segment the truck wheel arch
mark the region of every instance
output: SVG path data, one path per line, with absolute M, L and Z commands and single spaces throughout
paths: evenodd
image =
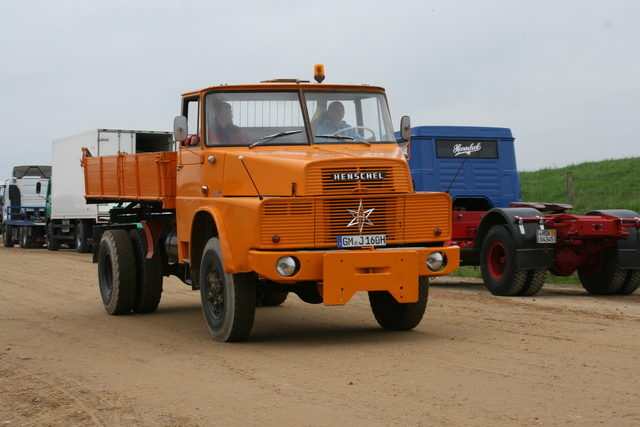
M 527 238 L 521 234 L 519 225 L 515 217 L 524 217 L 529 218 L 537 216 L 544 216 L 538 210 L 530 208 L 493 208 L 486 213 L 482 219 L 475 238 L 475 247 L 480 248 L 489 230 L 496 225 L 506 225 L 514 238 L 518 247 L 526 244 Z M 523 224 L 526 230 L 538 228 L 538 223 L 529 222 Z
M 223 261 L 225 268 L 231 271 L 235 271 L 236 265 L 234 261 L 229 243 L 228 234 L 222 214 L 217 210 L 208 206 L 202 206 L 196 213 L 192 222 L 191 235 L 190 256 L 192 269 L 195 274 L 198 274 L 199 270 L 200 261 L 202 257 L 204 247 L 211 237 L 218 236 L 222 253 Z

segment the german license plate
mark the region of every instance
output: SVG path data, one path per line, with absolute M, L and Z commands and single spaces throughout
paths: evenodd
M 537 230 L 537 243 L 540 244 L 556 243 L 556 230 L 554 229 L 547 229 L 545 230 Z
M 350 247 L 382 246 L 386 245 L 386 234 L 371 234 L 367 235 L 353 235 L 337 236 L 337 244 L 339 248 Z

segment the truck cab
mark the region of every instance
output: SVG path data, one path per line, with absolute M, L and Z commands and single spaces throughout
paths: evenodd
M 2 219 L 3 243 L 5 247 L 11 247 L 18 243 L 23 247 L 30 247 L 37 244 L 44 245 L 45 241 L 44 229 L 45 221 L 45 207 L 46 201 L 45 194 L 48 180 L 51 175 L 51 166 L 45 165 L 25 165 L 13 167 L 12 177 L 6 181 L 3 198 Z
M 486 211 L 495 207 L 509 207 L 511 202 L 521 202 L 520 180 L 515 157 L 514 138 L 510 129 L 493 127 L 445 126 L 418 126 L 411 129 L 411 154 L 409 161 L 412 177 L 419 191 L 444 191 L 449 193 L 453 200 L 453 211 Z

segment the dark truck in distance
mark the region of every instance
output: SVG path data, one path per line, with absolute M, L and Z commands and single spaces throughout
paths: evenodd
M 513 137 L 510 129 L 491 127 L 421 126 L 411 129 L 409 164 L 416 191 L 443 191 L 451 194 L 453 206 L 453 224 L 451 244 L 461 247 L 460 265 L 480 266 L 484 283 L 491 293 L 502 296 L 533 296 L 543 287 L 548 271 L 557 276 L 568 276 L 577 271 L 581 283 L 589 293 L 601 295 L 633 293 L 640 286 L 640 215 L 634 211 L 622 209 L 589 211 L 584 215 L 574 215 L 566 212 L 574 208 L 567 204 L 522 202 L 519 175 L 517 169 Z

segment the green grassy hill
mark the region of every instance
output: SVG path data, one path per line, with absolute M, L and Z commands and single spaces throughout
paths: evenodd
M 568 203 L 567 178 L 567 172 L 572 171 L 575 197 L 574 210 L 569 213 L 583 214 L 591 210 L 600 209 L 629 209 L 640 213 L 640 157 L 613 160 L 608 160 L 578 164 L 556 169 L 542 169 L 537 171 L 520 173 L 522 196 L 523 201 L 542 202 Z
M 592 210 L 605 209 L 627 209 L 640 213 L 640 157 L 608 160 L 578 164 L 556 169 L 547 168 L 536 171 L 520 172 L 522 200 L 528 202 L 540 202 L 569 203 L 567 180 L 567 172 L 572 171 L 575 198 L 574 209 L 567 212 L 580 215 Z M 451 274 L 455 276 L 481 277 L 480 267 L 461 267 Z M 567 277 L 558 277 L 548 273 L 547 281 L 551 283 L 580 283 L 577 274 Z

